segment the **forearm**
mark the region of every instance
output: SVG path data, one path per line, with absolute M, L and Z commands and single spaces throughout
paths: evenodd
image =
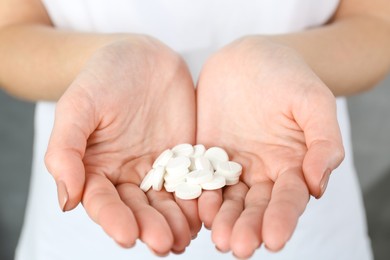
M 304 32 L 282 35 L 271 36 L 268 38 L 275 42 L 291 47 L 297 51 L 314 71 L 327 85 L 335 95 L 350 95 L 367 89 L 373 86 L 388 73 L 390 66 L 390 25 L 380 19 L 367 16 L 357 16 L 336 21 L 326 26 L 309 30 Z
M 93 52 L 105 45 L 128 36 L 117 34 L 91 34 L 60 31 L 48 26 L 40 25 L 16 25 L 6 27 L 0 30 L 0 86 L 13 95 L 23 99 L 34 100 L 57 100 L 74 79 Z

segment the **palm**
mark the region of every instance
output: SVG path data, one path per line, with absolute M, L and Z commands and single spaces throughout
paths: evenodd
M 217 54 L 207 63 L 202 72 L 197 91 L 198 122 L 197 141 L 210 146 L 218 145 L 227 149 L 233 160 L 241 163 L 243 167 L 242 183 L 225 189 L 223 195 L 224 201 L 212 225 L 213 239 L 220 250 L 232 250 L 238 257 L 248 257 L 264 241 L 269 248 L 275 250 L 280 249 L 292 234 L 298 218 L 303 211 L 309 199 L 309 189 L 303 173 L 306 168 L 311 175 L 314 166 L 319 171 L 327 163 L 316 158 L 324 154 L 311 155 L 307 150 L 316 143 L 327 142 L 326 136 L 314 132 L 313 125 L 326 126 L 329 122 L 331 135 L 335 132 L 335 140 L 341 143 L 337 130 L 337 123 L 334 117 L 334 98 L 315 75 L 297 58 L 280 50 L 264 49 L 258 52 L 256 47 L 244 43 L 227 47 Z M 205 200 L 200 200 L 200 207 L 212 208 Z M 311 194 L 319 194 L 318 190 L 311 188 Z
M 280 107 L 280 103 L 276 102 L 272 104 L 263 104 L 264 100 L 273 100 L 273 98 L 254 92 L 257 90 L 252 86 L 244 86 L 238 90 L 236 88 L 228 89 L 228 84 L 224 85 L 224 97 L 220 98 L 221 94 L 211 98 L 213 92 L 210 88 L 217 85 L 209 84 L 207 91 L 202 92 L 202 86 L 198 91 L 199 113 L 198 115 L 199 121 L 198 139 L 203 143 L 210 145 L 219 145 L 227 148 L 232 159 L 242 162 L 245 166 L 245 170 L 242 177 L 243 181 L 250 186 L 257 182 L 268 180 L 275 181 L 280 173 L 289 169 L 296 168 L 301 168 L 302 162 L 307 149 L 303 131 L 294 120 L 290 116 L 285 114 Z M 205 96 L 209 99 L 213 99 L 215 102 L 201 102 L 206 99 Z M 235 92 L 240 91 L 246 92 L 245 96 Z M 229 77 L 225 81 L 230 82 Z
M 158 50 L 153 46 L 142 46 L 134 52 L 134 45 L 129 46 L 125 42 L 105 47 L 90 60 L 85 69 L 76 79 L 57 104 L 56 121 L 46 159 L 49 167 L 53 175 L 72 172 L 75 176 L 70 176 L 67 185 L 70 199 L 67 204 L 67 209 L 74 207 L 81 198 L 87 212 L 107 233 L 124 246 L 131 246 L 139 236 L 153 250 L 159 253 L 165 253 L 170 250 L 181 251 L 189 243 L 191 236 L 199 230 L 200 222 L 192 214 L 197 208 L 194 203 L 175 202 L 173 197 L 168 193 L 150 191 L 145 195 L 138 187 L 144 176 L 151 166 L 153 160 L 161 150 L 183 142 L 193 143 L 195 136 L 195 122 L 194 89 L 188 71 L 180 59 L 164 47 Z M 71 129 L 64 138 L 63 130 Z M 84 192 L 82 187 L 85 182 Z

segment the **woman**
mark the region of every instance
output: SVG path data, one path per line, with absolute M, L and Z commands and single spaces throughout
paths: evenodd
M 202 229 L 196 239 L 201 223 L 212 230 L 212 240 L 219 251 L 230 251 L 238 257 L 260 256 L 267 259 L 370 259 L 371 255 L 360 194 L 352 162 L 345 99 L 337 100 L 338 114 L 346 155 L 343 163 L 335 170 L 344 156 L 332 92 L 339 96 L 355 93 L 368 88 L 387 72 L 389 65 L 388 53 L 389 33 L 389 3 L 378 0 L 367 5 L 364 1 L 293 1 L 283 5 L 264 1 L 248 1 L 240 4 L 230 1 L 185 3 L 157 1 L 152 6 L 145 2 L 127 1 L 52 1 L 2 0 L 0 46 L 2 56 L 0 82 L 11 94 L 33 100 L 58 101 L 54 117 L 54 103 L 40 102 L 37 106 L 33 174 L 25 224 L 17 252 L 17 259 L 106 259 L 149 258 L 153 256 L 145 245 L 158 256 L 172 252 L 185 259 L 199 257 L 228 257 L 215 250 L 206 231 Z M 164 149 L 183 142 L 223 146 L 234 160 L 244 165 L 242 182 L 223 191 L 204 192 L 198 201 L 181 201 L 164 192 L 141 192 L 138 186 L 152 161 Z M 60 206 L 65 212 L 74 209 L 81 200 L 84 205 L 63 215 L 56 209 L 55 186 L 42 163 L 46 153 L 46 165 L 56 181 Z M 132 247 L 138 237 L 143 241 L 130 250 L 123 249 L 114 244 L 85 213 L 122 247 Z M 195 102 L 192 79 L 184 61 L 188 63 L 194 79 L 199 78 Z M 334 169 L 332 180 L 324 196 L 329 176 Z M 308 202 L 309 194 L 322 199 Z M 261 244 L 277 254 L 272 254 L 263 248 L 256 250 Z M 54 123 L 50 143 L 49 136 Z

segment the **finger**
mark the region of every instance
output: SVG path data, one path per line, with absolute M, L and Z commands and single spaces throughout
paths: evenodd
M 174 242 L 174 238 L 169 225 L 163 215 L 157 210 L 150 205 L 146 194 L 136 185 L 127 183 L 128 184 L 122 184 L 117 186 L 118 191 L 122 200 L 130 208 L 134 215 L 138 225 L 140 239 L 156 254 L 162 256 L 168 254 L 172 247 Z
M 298 218 L 303 212 L 309 200 L 309 193 L 302 174 L 299 170 L 289 170 L 279 175 L 273 187 L 270 201 L 264 214 L 262 235 L 263 241 L 267 248 L 273 251 L 277 251 L 283 248 L 285 244 L 290 238 L 297 224 Z
M 172 252 L 177 253 L 182 253 L 189 244 L 192 238 L 190 228 L 187 219 L 175 201 L 173 197 L 170 193 L 163 191 L 157 191 L 151 190 L 147 192 L 147 196 L 149 200 L 151 206 L 157 210 L 163 215 L 167 222 L 171 230 L 173 235 L 173 239 Z
M 81 201 L 85 178 L 85 173 L 84 166 L 82 161 L 88 137 L 94 127 L 90 125 L 93 124 L 91 117 L 86 115 L 90 115 L 90 105 L 84 105 L 80 102 L 76 107 L 71 103 L 67 102 L 66 96 L 57 103 L 55 120 L 48 146 L 45 158 L 46 167 L 56 181 L 57 186 L 59 203 L 62 210 L 65 211 L 73 209 Z
M 93 174 L 88 174 L 86 179 L 85 192 L 83 198 L 83 205 L 91 219 L 92 219 L 103 228 L 103 230 L 119 244 L 124 247 L 132 247 L 139 236 L 138 226 L 134 216 L 130 209 L 123 203 L 116 189 L 108 179 L 104 176 Z M 133 199 L 138 199 L 135 195 Z
M 222 188 L 217 190 L 208 191 L 204 190 L 198 200 L 199 214 L 199 216 L 204 225 L 207 229 L 211 229 L 214 219 L 222 205 Z
M 202 226 L 202 223 L 199 217 L 198 208 L 198 201 L 196 200 L 182 200 L 175 196 L 175 198 L 176 202 L 182 211 L 186 218 L 188 222 L 190 228 L 191 236 L 192 239 L 196 238 L 196 237 Z
M 222 205 L 213 222 L 212 229 L 212 239 L 218 250 L 222 252 L 227 252 L 231 249 L 230 246 L 230 241 L 232 233 L 233 228 L 236 221 L 239 217 L 241 213 L 244 209 L 244 203 L 248 188 L 244 183 L 240 182 L 237 184 L 232 186 L 228 186 L 224 188 L 223 193 L 223 201 Z
M 245 199 L 245 208 L 236 222 L 234 226 L 230 241 L 232 252 L 236 257 L 244 259 L 249 258 L 257 248 L 259 248 L 262 242 L 262 226 L 264 213 L 270 199 L 273 185 L 269 180 L 265 182 L 257 183 L 250 187 Z
M 303 170 L 305 179 L 311 194 L 316 198 L 320 198 L 324 193 L 327 187 L 328 182 L 331 174 L 334 169 L 338 167 L 344 157 L 344 152 L 342 147 L 337 144 L 326 141 L 319 141 L 310 145 L 303 162 Z
M 330 173 L 341 163 L 344 157 L 344 152 L 341 135 L 337 119 L 336 105 L 334 95 L 325 87 L 319 92 L 314 92 L 294 110 L 294 116 L 304 132 L 305 137 L 308 150 L 303 162 L 303 168 L 304 176 L 311 194 L 318 198 L 324 193 Z

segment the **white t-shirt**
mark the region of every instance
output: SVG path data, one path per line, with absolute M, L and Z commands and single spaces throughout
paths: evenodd
M 243 1 L 233 0 L 195 1 L 169 0 L 110 0 L 69 0 L 65 1 L 43 0 L 44 4 L 56 27 L 80 31 L 97 32 L 123 32 L 147 34 L 156 37 L 181 54 L 188 63 L 195 80 L 201 67 L 208 55 L 237 38 L 250 34 L 269 34 L 293 32 L 320 25 L 326 22 L 337 8 L 338 0 L 249 0 Z M 58 206 L 55 183 L 44 166 L 44 155 L 53 123 L 55 103 L 37 103 L 35 119 L 35 136 L 33 166 L 30 191 L 23 230 L 16 253 L 16 260 L 26 260 L 131 259 L 151 259 L 155 257 L 139 240 L 135 248 L 128 250 L 120 248 L 108 237 L 98 225 L 91 221 L 81 206 L 70 212 L 62 213 Z M 280 253 L 269 253 L 264 247 L 256 251 L 254 258 L 261 259 L 313 259 L 322 260 L 347 259 L 362 260 L 373 259 L 367 231 L 362 201 L 353 163 L 346 100 L 337 99 L 338 115 L 346 151 L 346 158 L 338 169 L 334 171 L 323 199 L 310 201 L 305 212 L 301 217 L 295 232 L 285 248 Z M 203 229 L 182 255 L 170 255 L 169 258 L 195 259 L 233 259 L 232 255 L 218 253 L 211 241 L 210 232 Z

